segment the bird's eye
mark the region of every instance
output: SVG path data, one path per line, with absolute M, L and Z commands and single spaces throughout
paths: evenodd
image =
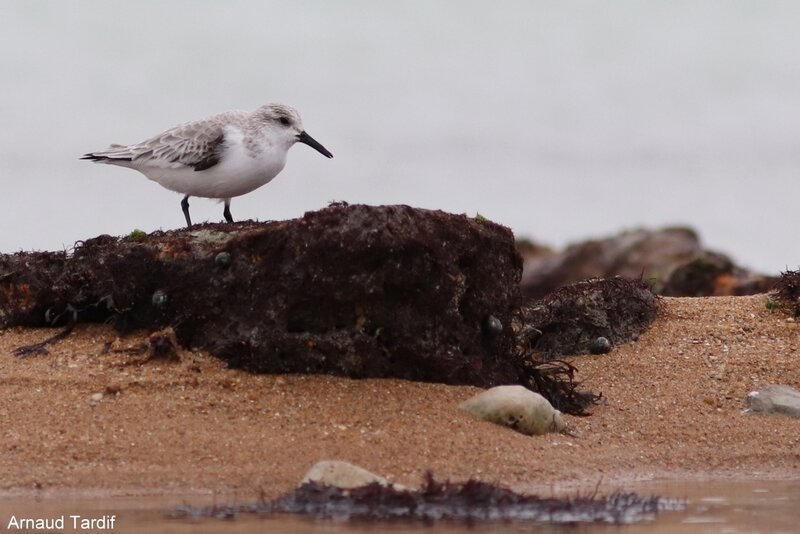
M 279 119 L 280 124 L 284 126 L 289 126 L 291 123 L 290 119 L 284 116 L 281 116 Z

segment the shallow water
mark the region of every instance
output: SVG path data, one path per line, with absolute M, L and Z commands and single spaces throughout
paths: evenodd
M 779 481 L 745 482 L 715 481 L 711 482 L 659 482 L 631 484 L 619 489 L 636 491 L 642 495 L 657 494 L 666 497 L 686 499 L 686 510 L 678 512 L 662 512 L 655 520 L 622 527 L 600 524 L 564 526 L 517 522 L 468 524 L 457 522 L 440 522 L 432 525 L 400 521 L 380 524 L 380 531 L 395 534 L 423 531 L 430 534 L 465 532 L 477 534 L 497 534 L 563 532 L 586 534 L 613 532 L 665 534 L 670 533 L 796 533 L 800 519 L 800 481 Z M 65 532 L 73 531 L 70 515 L 79 515 L 83 518 L 115 517 L 114 532 L 189 533 L 221 533 L 278 532 L 290 534 L 348 534 L 374 532 L 377 524 L 368 522 L 341 522 L 289 516 L 279 516 L 264 519 L 244 516 L 231 520 L 208 519 L 197 521 L 170 519 L 167 514 L 180 504 L 210 504 L 209 499 L 170 497 L 126 497 L 89 499 L 7 499 L 0 501 L 0 524 L 6 529 L 12 516 L 51 518 L 65 516 Z

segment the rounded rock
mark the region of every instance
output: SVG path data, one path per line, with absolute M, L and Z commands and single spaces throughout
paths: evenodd
M 377 483 L 382 486 L 391 486 L 392 484 L 386 479 L 366 470 L 366 469 L 344 461 L 330 460 L 317 462 L 307 473 L 300 484 L 313 482 L 342 489 L 350 489 L 362 487 Z
M 500 425 L 507 426 L 521 433 L 529 435 L 537 435 L 549 432 L 560 432 L 566 427 L 561 412 L 553 408 L 549 401 L 539 394 L 518 385 L 512 386 L 498 386 L 485 391 L 460 404 L 460 408 L 480 418 Z
M 758 412 L 766 414 L 782 414 L 797 418 L 800 418 L 800 391 L 787 385 L 769 385 L 757 391 L 753 391 L 748 394 L 746 399 L 747 407 L 746 411 L 751 412 Z
M 592 354 L 604 354 L 610 352 L 612 347 L 611 343 L 606 337 L 600 336 L 591 342 L 589 349 Z

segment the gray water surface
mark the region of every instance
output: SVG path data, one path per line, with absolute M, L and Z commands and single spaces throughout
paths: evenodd
M 457 0 L 389 2 L 367 0 L 282 2 L 253 0 L 169 2 L 114 0 L 0 0 L 0 251 L 70 248 L 75 241 L 104 233 L 115 234 L 181 227 L 180 197 L 130 170 L 79 162 L 79 155 L 115 143 L 138 142 L 174 124 L 229 109 L 252 109 L 269 100 L 292 104 L 301 111 L 308 131 L 336 155 L 331 161 L 302 145 L 293 148 L 285 171 L 272 183 L 232 203 L 234 218 L 287 219 L 339 199 L 352 203 L 405 204 L 482 215 L 511 227 L 518 234 L 557 246 L 634 227 L 688 224 L 698 229 L 708 245 L 728 253 L 742 264 L 771 273 L 800 266 L 800 179 L 800 3 L 788 1 L 506 1 L 494 3 Z M 222 221 L 222 206 L 196 198 L 191 205 L 195 220 Z
M 114 532 L 124 533 L 145 531 L 157 534 L 170 533 L 231 533 L 269 532 L 293 534 L 354 534 L 380 531 L 395 534 L 422 532 L 430 534 L 449 534 L 465 532 L 476 534 L 552 533 L 597 534 L 614 532 L 658 534 L 777 533 L 795 533 L 800 522 L 800 481 L 664 481 L 628 484 L 621 490 L 635 491 L 641 495 L 657 495 L 687 500 L 685 510 L 678 512 L 662 512 L 655 520 L 620 526 L 602 524 L 554 525 L 527 522 L 479 523 L 446 522 L 428 523 L 405 521 L 381 522 L 319 520 L 285 515 L 266 518 L 243 516 L 229 520 L 208 519 L 197 521 L 170 519 L 167 514 L 180 504 L 208 505 L 212 499 L 194 496 L 178 497 L 96 497 L 92 499 L 0 499 L 0 521 L 4 528 L 13 514 L 19 517 L 55 517 L 77 515 L 96 518 L 115 516 Z M 72 531 L 70 524 L 63 531 Z

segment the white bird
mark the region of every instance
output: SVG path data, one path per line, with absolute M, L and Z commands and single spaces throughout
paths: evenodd
M 192 196 L 220 199 L 225 205 L 223 214 L 227 222 L 233 222 L 230 209 L 231 198 L 251 192 L 272 180 L 285 167 L 288 150 L 297 142 L 305 143 L 331 159 L 333 155 L 305 131 L 300 116 L 294 108 L 281 104 L 269 103 L 252 112 L 230 111 L 199 120 L 183 123 L 138 144 L 126 145 L 113 144 L 105 151 L 87 153 L 80 158 L 134 169 L 166 188 L 185 195 L 181 203 L 187 225 L 191 227 L 188 198 Z

